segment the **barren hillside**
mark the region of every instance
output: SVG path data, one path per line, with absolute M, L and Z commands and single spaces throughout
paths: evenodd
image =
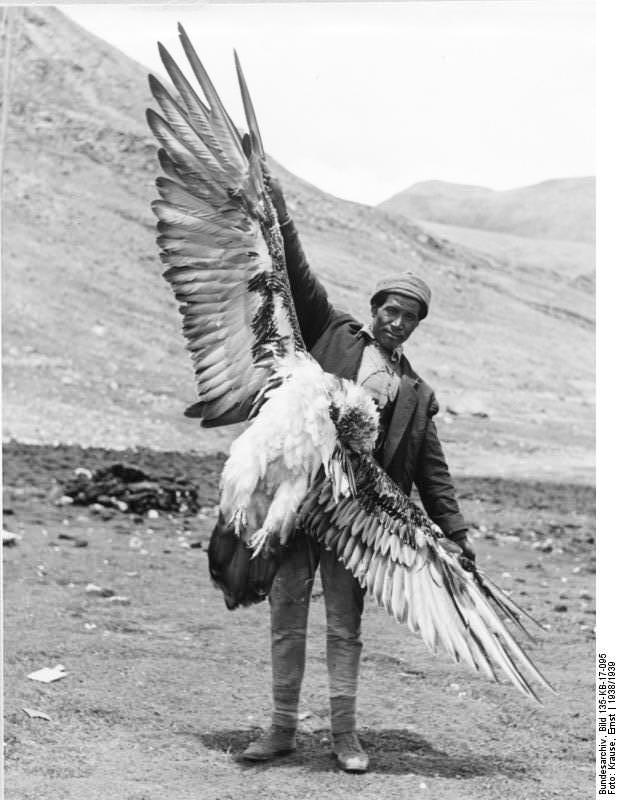
M 54 9 L 29 7 L 22 14 L 13 62 L 10 127 L 8 134 L 4 242 L 4 437 L 119 447 L 139 445 L 173 449 L 217 449 L 229 441 L 230 431 L 204 432 L 181 412 L 195 397 L 189 358 L 184 349 L 175 301 L 160 275 L 150 203 L 155 196 L 156 150 L 143 116 L 149 102 L 145 69 L 75 25 Z M 593 297 L 589 260 L 562 270 L 559 255 L 534 264 L 454 241 L 386 211 L 346 202 L 324 193 L 276 166 L 311 262 L 338 303 L 363 316 L 372 285 L 383 275 L 411 268 L 423 274 L 435 292 L 432 312 L 408 345 L 408 353 L 417 370 L 434 386 L 443 407 L 438 423 L 455 471 L 482 474 L 517 474 L 590 478 L 593 461 Z

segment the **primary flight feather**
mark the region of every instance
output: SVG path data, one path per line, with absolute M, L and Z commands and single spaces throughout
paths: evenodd
M 159 158 L 164 175 L 155 181 L 161 198 L 153 203 L 164 274 L 180 304 L 185 338 L 194 364 L 199 400 L 184 413 L 201 418 L 204 427 L 250 420 L 250 424 L 232 444 L 221 477 L 220 515 L 209 546 L 209 568 L 229 607 L 257 602 L 267 596 L 285 544 L 299 527 L 331 548 L 382 608 L 422 637 L 432 651 L 441 645 L 450 656 L 495 679 L 495 665 L 524 693 L 535 698 L 528 675 L 549 686 L 506 628 L 503 616 L 523 630 L 523 612 L 476 568 L 465 570 L 438 528 L 388 477 L 371 456 L 378 432 L 378 412 L 372 399 L 360 386 L 323 371 L 304 347 L 291 295 L 279 222 L 269 194 L 269 175 L 255 112 L 236 53 L 235 62 L 249 132 L 241 133 L 232 122 L 184 30 L 179 26 L 181 43 L 203 96 L 199 96 L 164 46 L 158 48 L 174 89 L 150 75 L 150 87 L 161 113 L 148 109 L 147 120 L 161 147 Z

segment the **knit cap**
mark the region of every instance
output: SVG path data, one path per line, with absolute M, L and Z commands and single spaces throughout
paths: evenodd
M 421 304 L 421 319 L 425 318 L 427 315 L 431 298 L 431 291 L 428 285 L 419 277 L 412 273 L 406 272 L 378 281 L 371 299 L 372 304 L 377 295 L 381 293 L 397 293 L 418 300 Z

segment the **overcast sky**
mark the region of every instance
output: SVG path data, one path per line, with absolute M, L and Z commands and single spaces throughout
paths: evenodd
M 592 2 L 491 1 L 443 2 L 379 3 L 314 3 L 145 6 L 100 5 L 60 6 L 75 20 L 151 69 L 162 72 L 155 43 L 160 39 L 184 65 L 176 34 L 176 21 L 182 21 L 235 119 L 242 119 L 231 50 L 238 49 L 254 100 L 267 150 L 288 169 L 335 195 L 374 204 L 416 182 L 434 179 L 482 185 L 498 189 L 517 187 L 550 178 L 594 174 L 594 10 Z

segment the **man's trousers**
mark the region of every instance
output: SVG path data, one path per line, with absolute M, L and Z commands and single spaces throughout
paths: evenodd
M 307 623 L 315 571 L 319 563 L 325 603 L 327 626 L 326 648 L 331 714 L 331 729 L 334 734 L 356 730 L 356 699 L 361 649 L 360 629 L 364 593 L 358 582 L 338 560 L 334 551 L 328 551 L 314 540 L 299 532 L 290 541 L 284 560 L 274 580 L 269 598 L 271 609 L 271 637 L 274 705 L 273 724 L 287 728 L 297 728 L 298 705 L 305 664 Z

